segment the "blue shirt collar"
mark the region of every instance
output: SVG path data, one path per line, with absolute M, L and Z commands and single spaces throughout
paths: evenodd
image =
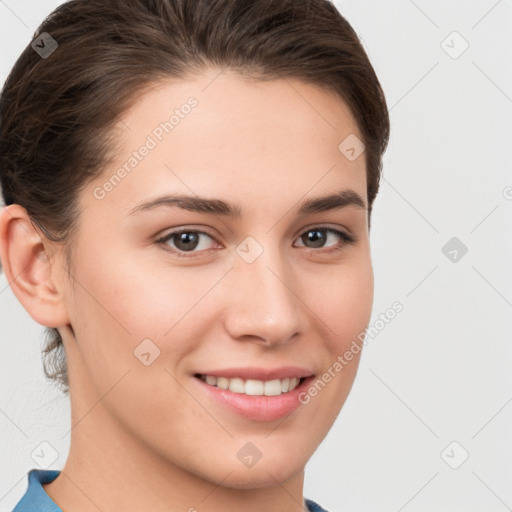
M 28 488 L 23 496 L 12 512 L 63 512 L 55 503 L 46 492 L 41 485 L 52 482 L 61 472 L 57 470 L 47 470 L 31 469 L 28 474 Z

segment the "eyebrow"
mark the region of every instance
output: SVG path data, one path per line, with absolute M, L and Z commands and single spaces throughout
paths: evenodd
M 240 218 L 243 213 L 239 204 L 232 204 L 220 199 L 212 199 L 196 196 L 181 195 L 166 195 L 143 203 L 131 209 L 128 215 L 150 210 L 164 206 L 169 207 L 177 207 L 189 211 L 203 213 L 209 213 L 222 216 L 236 218 Z M 302 203 L 297 213 L 300 216 L 353 206 L 362 209 L 367 209 L 366 203 L 360 195 L 353 190 L 345 189 L 331 195 L 309 199 Z

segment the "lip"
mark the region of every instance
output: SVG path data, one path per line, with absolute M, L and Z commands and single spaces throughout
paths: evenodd
M 227 411 L 238 415 L 250 420 L 262 422 L 268 422 L 277 420 L 286 416 L 302 405 L 299 399 L 299 395 L 308 389 L 315 376 L 310 373 L 294 390 L 277 396 L 257 396 L 231 392 L 208 384 L 194 375 L 193 379 L 203 392 L 212 400 L 218 403 Z M 213 372 L 205 374 L 209 375 L 224 376 L 230 378 L 226 373 L 231 373 L 231 370 L 221 375 Z M 259 375 L 258 380 L 271 380 L 271 378 L 267 379 L 261 379 L 261 372 L 256 372 L 251 375 Z M 233 377 L 237 376 L 243 377 L 242 373 L 236 373 Z M 267 371 L 267 375 L 273 373 Z
M 209 375 L 218 377 L 233 378 L 239 377 L 245 380 L 250 379 L 268 381 L 266 380 L 282 379 L 296 377 L 300 378 L 313 376 L 313 372 L 301 367 L 291 366 L 285 366 L 272 369 L 257 367 L 244 367 L 224 369 L 215 369 L 196 372 L 205 375 Z

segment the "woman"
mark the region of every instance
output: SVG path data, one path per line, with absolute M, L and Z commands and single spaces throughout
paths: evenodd
M 304 467 L 337 418 L 355 378 L 361 349 L 343 359 L 370 321 L 373 297 L 373 277 L 369 240 L 370 219 L 389 134 L 389 118 L 381 86 L 355 32 L 328 0 L 75 0 L 61 5 L 45 20 L 13 68 L 0 97 L 1 185 L 5 204 L 0 219 L 0 258 L 12 291 L 34 320 L 48 328 L 45 371 L 69 393 L 71 404 L 71 445 L 63 470 L 30 470 L 28 489 L 14 511 L 36 510 L 267 511 L 323 511 L 321 505 L 303 496 Z

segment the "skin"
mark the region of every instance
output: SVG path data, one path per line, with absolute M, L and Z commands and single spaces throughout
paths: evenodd
M 150 88 L 120 119 L 118 161 L 80 193 L 80 218 L 71 274 L 66 273 L 63 247 L 46 239 L 30 222 L 25 210 L 17 204 L 3 209 L 0 219 L 1 260 L 14 293 L 35 321 L 47 327 L 57 327 L 63 338 L 69 371 L 72 424 L 70 452 L 61 474 L 44 489 L 62 509 L 77 512 L 127 510 L 226 512 L 243 511 L 297 512 L 303 509 L 304 466 L 332 426 L 353 384 L 360 353 L 315 397 L 282 420 L 267 422 L 245 420 L 199 390 L 192 374 L 198 370 L 246 366 L 273 367 L 294 365 L 310 369 L 317 377 L 327 370 L 369 324 L 373 299 L 373 275 L 370 252 L 367 209 L 351 206 L 297 217 L 300 202 L 350 188 L 367 201 L 364 156 L 350 162 L 337 147 L 351 133 L 363 139 L 349 108 L 337 97 L 313 85 L 292 79 L 249 83 L 233 72 L 208 69 L 198 76 L 178 82 L 165 81 Z M 148 134 L 192 95 L 199 103 L 103 200 L 92 193 L 143 144 Z M 243 213 L 239 220 L 167 206 L 129 216 L 131 208 L 165 193 L 181 193 L 222 199 L 239 205 Z M 161 236 L 181 227 L 204 231 L 200 245 L 180 258 L 168 250 L 179 251 L 176 237 L 161 245 L 154 242 Z M 349 245 L 333 232 L 317 247 L 300 236 L 319 225 L 352 234 L 357 241 Z M 160 349 L 160 356 L 146 367 L 132 353 L 146 337 Z M 256 260 L 248 264 L 235 250 L 250 235 L 264 250 Z M 263 457 L 249 469 L 235 455 L 246 442 L 254 443 Z

